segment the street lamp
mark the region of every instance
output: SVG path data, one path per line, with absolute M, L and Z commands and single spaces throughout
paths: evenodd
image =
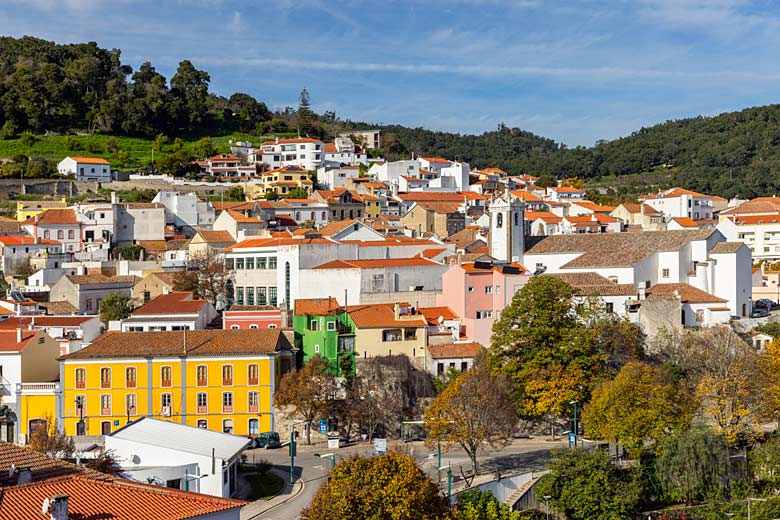
M 199 480 L 208 476 L 207 474 L 199 475 L 201 476 L 185 473 L 184 477 L 185 479 L 185 491 L 190 491 L 190 486 L 189 482 L 192 480 Z
M 549 520 L 549 501 L 551 497 L 550 495 L 546 495 L 542 497 L 545 501 L 546 507 L 546 520 Z
M 438 469 L 440 471 L 447 469 L 447 485 L 448 503 L 448 507 L 451 507 L 452 485 L 452 473 L 450 464 L 446 465 L 448 466 L 443 467 L 439 466 Z
M 575 400 L 570 400 L 569 404 L 573 405 L 573 423 L 574 443 L 574 447 L 577 448 L 578 438 L 578 423 L 577 408 L 578 402 Z
M 290 467 L 290 483 L 294 484 L 295 480 L 294 471 L 294 459 L 297 453 L 294 427 L 299 424 L 303 424 L 307 421 L 293 421 L 290 426 L 290 441 L 289 445 Z
M 331 462 L 331 470 L 335 469 L 336 461 L 336 454 L 334 453 L 321 454 L 315 453 L 314 456 L 318 458 L 330 458 Z

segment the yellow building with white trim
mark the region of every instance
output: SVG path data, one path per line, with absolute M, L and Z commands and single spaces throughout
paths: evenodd
M 274 429 L 274 393 L 281 375 L 293 367 L 292 343 L 281 329 L 241 329 L 127 333 L 109 332 L 83 349 L 62 357 L 60 363 L 61 401 L 58 405 L 58 421 L 68 435 L 106 435 L 140 416 L 149 416 L 213 430 L 251 436 Z

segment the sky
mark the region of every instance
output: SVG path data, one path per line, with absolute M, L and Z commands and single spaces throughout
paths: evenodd
M 316 112 L 333 111 L 341 118 L 378 123 L 401 124 L 462 133 L 479 133 L 495 129 L 501 122 L 574 146 L 627 135 L 640 128 L 671 119 L 714 114 L 780 101 L 780 2 L 768 0 L 393 0 L 369 2 L 339 0 L 0 0 L 0 35 L 30 35 L 62 43 L 96 41 L 101 47 L 122 49 L 122 61 L 135 68 L 148 60 L 169 79 L 182 58 L 211 74 L 211 91 L 227 96 L 238 90 L 252 95 L 272 108 L 297 105 L 300 89 L 307 88 Z

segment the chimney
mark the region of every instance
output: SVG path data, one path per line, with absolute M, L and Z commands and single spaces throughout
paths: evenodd
M 68 520 L 68 495 L 57 495 L 49 498 L 49 512 L 51 520 Z
M 116 192 L 112 191 L 111 194 L 111 204 L 113 205 L 117 204 L 117 199 Z
M 395 303 L 394 306 L 394 318 L 397 322 L 400 318 L 400 305 L 399 303 Z
M 26 484 L 32 482 L 32 475 L 31 471 L 29 467 L 22 468 L 18 468 L 16 472 L 17 474 L 17 484 Z
M 21 343 L 22 342 L 23 334 L 23 329 L 21 328 L 17 328 L 16 331 L 16 341 L 17 343 Z

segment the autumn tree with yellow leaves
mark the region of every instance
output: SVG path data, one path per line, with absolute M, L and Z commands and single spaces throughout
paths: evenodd
M 429 435 L 427 442 L 433 444 L 440 441 L 447 445 L 456 445 L 461 447 L 470 458 L 476 475 L 478 468 L 477 454 L 479 450 L 488 447 L 499 448 L 509 443 L 517 418 L 512 398 L 513 389 L 511 379 L 501 374 L 494 376 L 485 367 L 476 367 L 463 373 L 448 385 L 446 389 L 436 398 L 428 408 L 425 415 L 425 428 Z

